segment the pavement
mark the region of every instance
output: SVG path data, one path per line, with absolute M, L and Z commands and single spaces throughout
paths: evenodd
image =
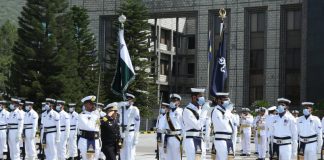
M 141 134 L 140 137 L 139 142 L 136 148 L 136 160 L 154 160 L 156 155 L 155 153 L 156 147 L 156 142 L 155 140 L 156 134 Z M 246 157 L 236 156 L 235 159 L 236 160 L 254 160 L 258 158 L 254 155 L 249 156 L 251 157 Z M 252 142 L 251 144 L 251 153 L 254 153 L 254 150 L 255 146 Z M 207 154 L 207 159 L 209 160 L 211 159 L 210 154 Z M 242 148 L 240 146 L 238 143 L 237 145 L 238 151 Z M 237 152 L 236 155 L 239 155 L 241 153 Z M 186 157 L 184 157 L 183 160 L 186 160 Z

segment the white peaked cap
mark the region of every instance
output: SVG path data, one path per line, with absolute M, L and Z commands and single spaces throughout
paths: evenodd
M 113 107 L 117 107 L 118 105 L 118 103 L 116 102 L 112 102 L 114 103 L 109 103 L 108 106 L 107 104 L 105 108 L 102 108 L 105 110 Z
M 82 103 L 85 103 L 87 101 L 95 102 L 96 98 L 96 96 L 92 95 L 88 96 L 87 96 L 82 99 L 81 100 Z
M 302 104 L 303 106 L 308 105 L 314 106 L 313 105 L 315 104 L 312 102 L 302 102 Z
M 173 94 L 170 94 L 170 99 L 174 98 L 178 98 L 181 102 L 181 98 L 182 99 L 180 95 L 175 93 L 171 93 Z
M 292 102 L 288 99 L 284 98 L 279 98 L 278 97 L 277 102 L 285 102 L 290 104 Z
M 191 88 L 191 92 L 194 93 L 204 93 L 205 91 L 205 89 L 201 88 Z

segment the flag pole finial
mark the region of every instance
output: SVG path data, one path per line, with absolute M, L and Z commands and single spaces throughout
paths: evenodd
M 226 10 L 223 8 L 222 7 L 219 11 L 219 16 L 222 20 L 223 21 L 226 17 Z
M 121 14 L 118 19 L 118 20 L 121 24 L 122 29 L 124 26 L 125 21 L 126 23 L 126 16 L 122 14 Z

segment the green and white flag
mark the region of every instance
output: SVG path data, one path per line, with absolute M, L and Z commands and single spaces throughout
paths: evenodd
M 126 92 L 129 85 L 135 78 L 135 74 L 134 70 L 130 57 L 125 41 L 124 36 L 124 29 L 121 29 L 119 32 L 119 56 L 116 70 L 114 78 L 111 85 L 111 89 L 114 94 L 122 96 L 125 98 L 125 92 Z

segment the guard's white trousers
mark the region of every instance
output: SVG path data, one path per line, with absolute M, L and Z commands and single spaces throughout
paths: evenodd
M 251 136 L 251 132 L 243 132 L 242 147 L 243 153 L 246 154 L 250 154 L 250 150 L 251 142 L 250 143 L 251 139 L 250 141 Z
M 186 138 L 184 139 L 185 147 L 184 145 L 185 149 L 187 160 L 195 160 L 195 153 L 196 155 L 195 149 L 194 142 L 192 138 Z M 205 145 L 201 145 L 201 149 L 202 151 L 205 150 Z
M 258 154 L 258 158 L 264 158 L 266 157 L 267 145 L 267 139 L 266 135 L 261 135 L 260 138 L 257 138 L 257 144 L 256 142 Z
M 216 160 L 227 160 L 228 158 L 228 154 L 227 145 L 226 141 L 222 140 L 214 140 L 214 144 L 216 151 Z
M 207 147 L 205 142 L 202 140 L 202 145 L 201 143 L 202 147 L 202 153 L 201 160 L 206 160 L 206 147 Z M 204 146 L 204 147 L 203 148 L 203 146 Z
M 46 160 L 55 160 L 59 159 L 57 157 L 57 149 L 55 140 L 56 138 L 56 132 L 52 132 L 54 133 L 47 133 L 46 136 L 46 146 L 44 150 L 46 158 Z
M 291 160 L 292 152 L 292 145 L 290 144 L 288 145 L 283 145 L 279 146 L 279 160 Z
M 87 140 L 81 137 L 80 138 L 78 142 L 78 148 L 80 151 L 80 155 L 81 153 L 82 160 L 98 160 L 100 155 L 101 149 L 101 147 L 100 140 L 98 139 L 95 140 L 95 152 L 93 156 L 94 157 L 88 157 L 87 154 Z
M 0 159 L 4 158 L 3 157 L 3 152 L 6 152 L 6 148 L 7 144 L 6 145 L 7 139 L 7 137 L 6 130 L 0 130 Z
M 76 135 L 76 131 L 75 130 L 71 130 L 70 133 L 70 135 L 68 141 L 68 156 L 71 157 L 76 157 L 78 156 L 77 147 L 77 136 L 74 135 Z
M 258 136 L 259 136 L 257 131 L 254 130 L 254 144 L 258 144 Z M 258 145 L 255 145 L 255 152 L 259 152 L 258 147 Z
M 233 139 L 232 137 L 233 149 L 234 154 L 236 151 L 237 135 L 237 129 L 235 130 L 234 128 Z
M 315 143 L 310 143 L 305 145 L 304 156 L 304 160 L 316 160 L 317 158 L 317 142 L 313 142 Z
M 8 142 L 10 150 L 10 159 L 13 160 L 20 160 L 20 140 L 17 139 L 18 130 L 16 129 L 10 129 L 9 132 L 8 136 L 9 140 Z
M 165 160 L 165 155 L 163 145 L 162 143 L 159 147 L 158 145 L 159 157 L 160 160 Z
M 178 160 L 182 159 L 179 157 L 181 156 L 180 151 L 180 144 L 179 140 L 175 137 L 168 137 L 167 144 L 166 160 Z
M 136 156 L 135 152 L 134 137 L 134 132 L 129 132 L 125 137 L 123 143 L 123 147 L 120 151 L 120 159 L 123 160 L 135 160 L 135 156 Z
M 67 140 L 68 138 L 65 132 L 66 131 L 61 131 L 60 142 L 55 144 L 57 145 L 57 154 L 59 155 L 57 155 L 59 160 L 65 160 L 67 157 Z

